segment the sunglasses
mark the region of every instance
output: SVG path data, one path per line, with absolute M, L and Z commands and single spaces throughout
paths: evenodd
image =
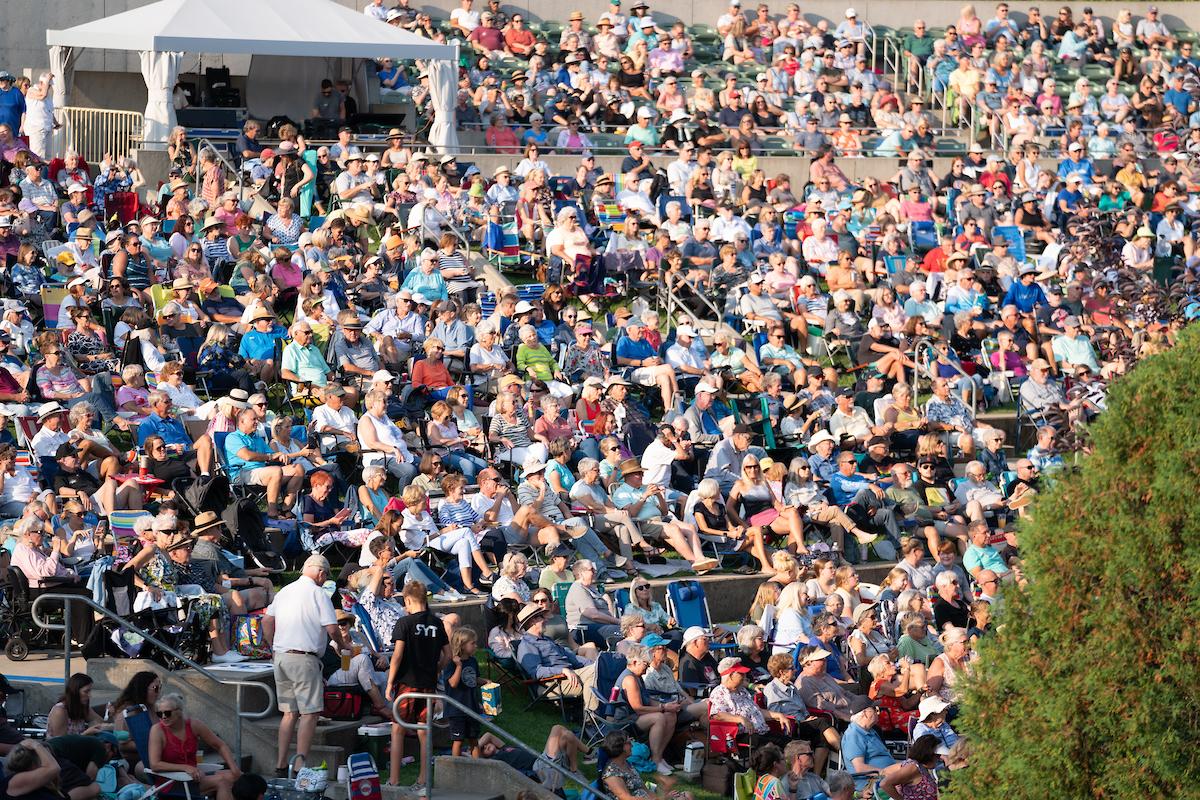
M 156 712 L 157 718 L 167 718 L 171 716 L 175 713 L 177 709 L 169 709 L 165 710 L 160 710 Z

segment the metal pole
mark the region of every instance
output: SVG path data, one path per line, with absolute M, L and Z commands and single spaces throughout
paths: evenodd
M 426 713 L 425 728 L 426 738 L 423 755 L 425 769 L 427 792 L 427 797 L 433 798 L 434 779 L 433 760 L 433 717 L 434 711 L 433 707 L 434 701 L 431 697 L 426 697 Z
M 70 680 L 71 674 L 71 653 L 72 649 L 71 640 L 72 627 L 71 610 L 71 605 L 69 601 L 63 600 L 64 618 L 64 683 Z

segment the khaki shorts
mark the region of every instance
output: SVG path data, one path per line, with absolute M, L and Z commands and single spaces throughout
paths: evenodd
M 276 652 L 273 661 L 273 667 L 278 705 L 281 712 L 295 712 L 301 714 L 318 714 L 324 709 L 324 685 L 321 660 L 315 655 L 300 653 Z
M 250 486 L 267 486 L 267 480 L 268 470 L 276 469 L 277 466 L 262 467 L 251 469 L 242 469 L 234 483 L 237 485 Z

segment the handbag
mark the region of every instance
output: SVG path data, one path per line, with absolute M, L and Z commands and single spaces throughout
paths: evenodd
M 262 611 L 234 617 L 234 629 L 233 642 L 236 652 L 253 660 L 269 659 L 271 655 L 271 648 L 267 641 L 262 625 Z

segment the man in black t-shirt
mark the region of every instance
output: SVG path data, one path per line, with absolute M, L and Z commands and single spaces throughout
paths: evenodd
M 102 483 L 82 468 L 76 447 L 69 443 L 62 443 L 54 454 L 58 464 L 58 471 L 52 482 L 52 487 L 56 494 L 68 497 L 77 497 L 86 510 L 92 510 L 107 515 L 114 510 L 141 509 L 144 497 L 142 491 L 136 482 L 131 480 L 118 485 L 117 481 L 110 477 Z
M 408 692 L 435 693 L 439 672 L 449 661 L 449 641 L 441 619 L 428 610 L 426 598 L 427 587 L 418 580 L 407 583 L 402 592 L 402 600 L 408 614 L 396 623 L 393 633 L 393 653 L 388 677 L 387 698 L 390 702 Z M 405 729 L 395 724 L 392 729 L 391 745 L 390 784 L 395 786 L 403 756 Z M 426 700 L 406 699 L 399 704 L 399 719 L 412 723 L 424 722 L 426 715 Z M 417 733 L 421 749 L 420 770 L 416 787 L 426 786 L 425 751 L 429 744 L 423 730 Z
M 700 697 L 706 695 L 710 689 L 716 686 L 719 680 L 717 661 L 709 650 L 709 635 L 703 628 L 692 626 L 685 630 L 679 664 L 679 680 L 684 689 L 695 696 Z

